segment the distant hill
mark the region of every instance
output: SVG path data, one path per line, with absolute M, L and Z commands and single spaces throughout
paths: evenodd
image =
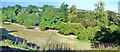
M 81 9 L 77 9 L 78 11 L 83 12 L 96 12 L 93 10 L 87 10 Z

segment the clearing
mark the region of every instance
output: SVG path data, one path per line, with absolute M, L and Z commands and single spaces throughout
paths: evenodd
M 54 42 L 60 41 L 58 42 L 63 43 L 67 43 L 71 46 L 69 47 L 72 47 L 73 50 L 90 50 L 91 49 L 90 42 L 86 41 L 81 41 L 79 39 L 78 41 L 76 37 L 72 38 L 61 36 L 60 37 L 60 33 L 59 35 L 56 30 L 54 30 L 48 31 L 50 30 L 46 31 L 41 31 L 38 29 L 26 29 L 22 26 L 14 24 L 8 25 L 1 24 L 3 25 L 1 26 L 10 31 L 15 30 L 18 32 L 13 32 L 9 34 L 13 34 L 11 35 L 18 37 L 25 39 L 29 42 L 35 43 L 36 44 L 40 46 L 44 46 L 44 44 L 46 44 L 49 39 L 49 42 L 55 41 Z

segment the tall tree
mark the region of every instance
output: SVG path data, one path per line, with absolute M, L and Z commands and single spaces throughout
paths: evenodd
M 21 6 L 19 5 L 15 5 L 14 8 L 15 6 L 14 10 L 15 8 L 15 14 L 17 15 L 21 10 Z
M 8 21 L 8 22 L 15 22 L 16 20 L 15 16 L 17 16 L 18 13 L 20 12 L 21 9 L 21 6 L 20 5 L 15 5 L 15 6 L 9 6 L 5 8 L 6 7 L 2 8 L 2 12 L 3 14 L 2 14 L 4 16 L 3 19 L 4 19 L 4 23 L 5 21 Z M 5 17 L 6 17 L 6 18 Z M 5 20 L 6 19 L 6 20 Z
M 18 15 L 16 17 L 16 22 L 22 25 L 24 23 L 25 17 L 26 14 L 22 12 L 18 13 Z
M 109 25 L 114 25 L 112 24 L 120 25 L 120 20 L 119 16 L 116 15 L 118 14 L 113 11 L 111 11 L 107 10 L 109 22 Z
M 4 12 L 3 16 L 4 15 L 8 16 L 7 17 L 7 21 L 10 22 L 15 22 L 15 11 L 13 6 L 8 6 Z
M 29 5 L 26 9 L 25 12 L 30 13 L 34 13 L 34 14 L 38 12 L 38 7 L 33 5 Z
M 63 14 L 63 18 L 65 19 L 66 22 L 68 19 L 68 7 L 69 5 L 64 3 L 63 2 L 59 8 L 60 12 Z
M 98 22 L 98 25 L 103 26 L 107 26 L 108 24 L 108 15 L 104 8 L 104 3 L 105 2 L 101 1 L 96 4 L 95 5 L 96 9 L 95 10 L 96 14 L 96 18 Z
M 78 21 L 77 14 L 77 10 L 75 5 L 72 5 L 70 8 L 69 12 L 68 19 L 71 23 L 77 22 Z

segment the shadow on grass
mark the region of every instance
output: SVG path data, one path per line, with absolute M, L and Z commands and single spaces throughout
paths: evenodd
M 25 50 L 17 48 L 13 48 L 6 46 L 0 46 L 0 48 L 2 48 L 1 52 L 37 52 L 37 50 Z
M 13 44 L 16 44 L 16 45 L 20 43 L 26 44 L 26 46 L 30 47 L 35 48 L 36 50 L 30 50 L 29 48 L 28 50 L 24 50 L 19 48 L 12 48 L 7 46 L 2 46 L 0 48 L 2 48 L 2 50 L 0 50 L 1 52 L 98 52 L 98 51 L 94 51 L 94 50 L 72 50 L 69 48 L 70 45 L 68 45 L 63 43 L 63 44 L 61 44 L 59 42 L 57 44 L 56 41 L 55 42 L 52 42 L 50 44 L 48 44 L 48 50 L 38 50 L 41 47 L 36 45 L 36 44 L 26 42 L 28 41 L 22 38 L 16 37 L 10 34 L 9 34 L 9 31 L 4 28 L 0 28 L 0 37 L 1 37 L 1 42 L 2 40 L 8 39 L 14 42 Z M 113 52 L 117 52 L 114 49 Z M 12 31 L 12 32 L 17 32 L 17 31 Z M 104 51 L 100 51 L 100 52 L 104 52 Z M 111 52 L 111 51 L 108 51 L 108 52 Z M 10 31 L 11 32 L 11 31 Z
M 37 44 L 32 43 L 28 43 L 27 40 L 24 39 L 19 37 L 16 37 L 8 33 L 15 32 L 19 32 L 16 30 L 9 31 L 4 28 L 0 28 L 0 41 L 5 40 L 7 39 L 12 41 L 13 43 L 11 44 L 19 45 L 20 44 L 24 44 L 24 46 L 27 46 L 37 50 L 40 48 Z

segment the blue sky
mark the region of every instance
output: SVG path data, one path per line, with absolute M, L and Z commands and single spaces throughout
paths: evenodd
M 94 10 L 95 6 L 94 8 L 94 4 L 98 2 L 100 0 L 0 0 L 2 2 L 0 3 L 1 7 L 12 6 L 13 6 L 17 4 L 22 5 L 20 6 L 25 7 L 31 4 L 31 5 L 35 5 L 41 7 L 45 4 L 47 4 L 51 5 L 55 7 L 58 7 L 64 2 L 71 6 L 72 5 L 76 5 L 78 9 L 92 10 Z M 103 0 L 105 3 L 105 8 L 106 10 L 110 10 L 113 11 L 118 12 L 118 3 L 120 0 Z

